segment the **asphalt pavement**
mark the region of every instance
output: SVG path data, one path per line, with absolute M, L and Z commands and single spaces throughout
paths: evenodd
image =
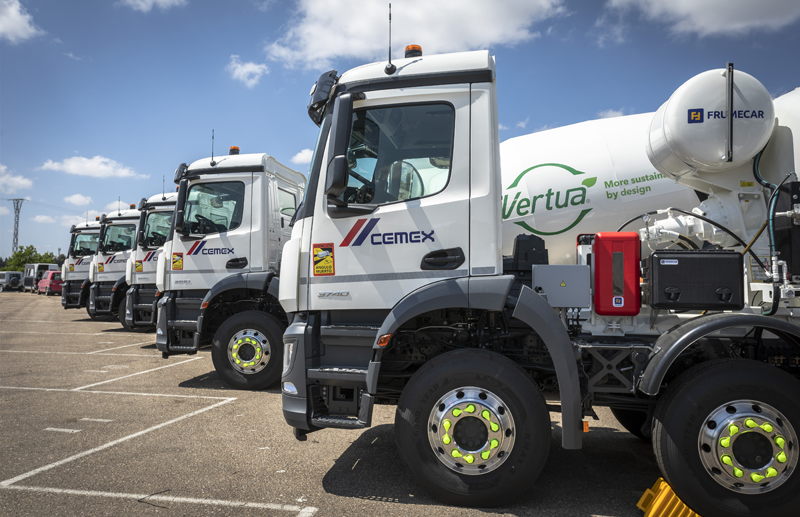
M 307 516 L 481 515 L 642 517 L 635 503 L 659 476 L 651 447 L 624 431 L 607 410 L 598 408 L 599 421 L 592 421 L 582 450 L 568 451 L 561 449 L 560 414 L 551 413 L 553 429 L 549 458 L 540 478 L 531 482 L 529 493 L 510 504 L 493 509 L 465 509 L 444 506 L 424 493 L 403 465 L 393 438 L 394 406 L 376 406 L 372 427 L 363 431 L 325 430 L 310 434 L 307 442 L 297 442 L 282 417 L 278 387 L 257 393 L 229 389 L 216 375 L 207 349 L 193 356 L 174 356 L 165 361 L 155 347 L 153 332 L 125 332 L 118 321 L 93 321 L 83 309 L 63 310 L 60 298 L 0 292 L 0 515 L 18 516 L 97 515 L 232 515 Z

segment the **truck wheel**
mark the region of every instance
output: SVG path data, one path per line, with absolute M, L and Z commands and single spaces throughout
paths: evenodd
M 701 364 L 687 371 L 676 380 L 656 407 L 653 426 L 653 448 L 661 471 L 678 496 L 696 512 L 705 517 L 756 516 L 785 517 L 796 516 L 800 505 L 800 475 L 797 471 L 800 448 L 797 432 L 800 428 L 800 382 L 784 371 L 755 361 L 736 359 L 723 359 Z
M 100 318 L 96 315 L 93 315 L 90 311 L 88 305 L 86 308 L 86 311 L 89 317 L 93 320 L 97 321 Z
M 550 419 L 543 396 L 525 371 L 507 358 L 487 351 L 462 349 L 443 354 L 426 363 L 410 380 L 403 391 L 396 409 L 395 422 L 395 437 L 398 448 L 414 478 L 429 494 L 447 504 L 474 507 L 492 507 L 505 504 L 529 489 L 542 470 L 549 452 L 551 428 Z
M 118 318 L 122 326 L 125 330 L 129 332 L 133 332 L 134 328 L 130 326 L 126 322 L 125 316 L 126 310 L 126 297 L 123 297 L 121 301 L 118 306 Z
M 647 423 L 647 412 L 643 411 L 614 408 L 610 408 L 612 413 L 615 418 L 627 431 L 645 442 L 651 442 L 651 431 L 649 427 L 643 430 L 643 426 Z
M 216 332 L 213 339 L 211 355 L 216 370 L 224 382 L 233 388 L 245 390 L 261 390 L 278 382 L 281 376 L 283 349 L 282 337 L 285 327 L 273 316 L 260 311 L 246 311 L 232 316 L 222 324 Z

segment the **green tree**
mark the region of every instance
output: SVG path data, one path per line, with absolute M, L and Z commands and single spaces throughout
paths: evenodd
M 33 245 L 21 247 L 7 260 L 6 265 L 2 270 L 7 271 L 17 271 L 22 272 L 24 269 L 24 265 L 28 263 L 56 263 L 55 255 L 51 252 L 47 252 L 43 254 L 39 254 Z

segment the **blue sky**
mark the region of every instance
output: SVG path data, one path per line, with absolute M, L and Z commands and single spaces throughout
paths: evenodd
M 161 191 L 163 174 L 172 190 L 171 177 L 177 165 L 211 155 L 211 129 L 215 130 L 215 152 L 223 155 L 232 144 L 247 152 L 266 152 L 305 174 L 317 130 L 306 114 L 308 91 L 321 72 L 333 68 L 341 72 L 364 63 L 387 58 L 387 2 L 368 0 L 229 0 L 225 1 L 195 0 L 0 0 L 0 198 L 0 256 L 11 255 L 13 207 L 5 198 L 30 197 L 22 207 L 19 243 L 54 252 L 68 245 L 68 227 L 86 211 L 92 216 L 107 212 L 119 199 L 128 204 Z M 393 5 L 393 54 L 399 58 L 406 43 L 421 44 L 426 54 L 488 48 L 497 59 L 501 139 L 597 118 L 655 111 L 682 82 L 705 70 L 722 67 L 728 60 L 759 79 L 775 97 L 800 86 L 797 50 L 800 46 L 800 3 L 795 0 L 596 0 L 516 0 L 489 2 L 482 0 L 394 0 Z

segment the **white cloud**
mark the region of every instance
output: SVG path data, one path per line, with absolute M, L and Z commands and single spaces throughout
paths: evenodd
M 166 10 L 172 7 L 182 6 L 187 4 L 189 0 L 120 0 L 120 4 L 130 7 L 133 9 L 146 13 L 156 7 L 162 10 Z
M 516 124 L 516 128 L 518 128 L 525 129 L 529 121 L 530 117 L 527 117 L 524 121 L 520 121 Z
M 113 211 L 122 210 L 129 210 L 129 203 L 119 200 L 121 201 L 114 201 L 105 205 L 104 209 L 103 209 L 105 213 Z
M 93 202 L 92 197 L 82 195 L 78 193 L 70 196 L 64 197 L 63 200 L 68 203 L 79 206 L 86 205 Z
M 624 23 L 622 14 L 617 12 L 615 17 L 608 14 L 603 15 L 594 23 L 594 31 L 597 35 L 597 42 L 599 47 L 605 47 L 607 43 L 622 44 L 625 40 L 625 34 L 628 26 Z
M 226 66 L 226 70 L 230 73 L 232 78 L 245 84 L 247 88 L 252 88 L 258 84 L 261 76 L 269 73 L 269 68 L 263 64 L 258 64 L 251 62 L 242 63 L 237 55 L 231 55 L 230 63 Z
M 254 5 L 259 11 L 266 12 L 274 5 L 276 0 L 251 0 Z
M 20 0 L 0 0 L 0 39 L 4 38 L 12 44 L 16 44 L 45 33 L 33 23 L 33 18 L 20 3 Z
M 69 174 L 102 178 L 116 177 L 117 178 L 127 178 L 148 179 L 149 175 L 137 174 L 133 169 L 126 167 L 112 159 L 97 155 L 91 158 L 81 157 L 73 157 L 65 159 L 61 162 L 55 162 L 48 160 L 38 169 L 43 170 L 49 170 L 65 172 Z
M 66 53 L 63 54 L 72 60 L 81 61 L 85 58 L 77 56 L 70 52 Z
M 624 115 L 623 109 L 617 110 L 612 109 L 608 109 L 603 111 L 598 112 L 598 118 L 603 119 L 608 118 L 620 117 Z
M 89 210 L 88 214 L 80 215 L 64 215 L 60 216 L 61 224 L 62 226 L 69 227 L 82 223 L 95 221 L 97 216 L 101 216 L 101 212 L 94 210 Z
M 696 34 L 700 36 L 721 35 L 740 35 L 755 31 L 775 31 L 787 26 L 800 19 L 800 3 L 796 0 L 706 0 L 702 1 L 692 0 L 609 0 L 607 6 L 613 9 L 623 10 L 637 10 L 648 20 L 659 23 L 667 23 L 674 34 Z
M 0 216 L 3 216 L 10 215 L 11 212 L 10 211 L 7 207 L 3 206 L 0 206 Z
M 303 149 L 290 159 L 291 162 L 295 164 L 309 164 L 311 161 L 314 152 L 310 149 Z
M 55 223 L 55 219 L 53 217 L 45 215 L 38 215 L 36 216 L 31 219 L 35 222 L 40 223 L 45 223 L 49 224 L 51 223 Z
M 540 33 L 530 31 L 533 24 L 566 13 L 563 0 L 509 0 L 502 2 L 487 2 L 483 0 L 407 0 L 392 13 L 393 53 L 395 57 L 402 57 L 405 44 L 420 44 L 427 55 L 488 48 L 497 45 L 511 46 L 539 37 Z M 288 67 L 300 66 L 305 68 L 328 69 L 333 61 L 339 58 L 375 61 L 387 59 L 388 23 L 387 3 L 356 0 L 333 2 L 326 0 L 298 0 L 297 18 L 290 22 L 284 36 L 266 46 L 265 50 L 270 59 L 282 62 Z
M 548 130 L 553 128 L 555 126 L 546 125 L 544 125 L 540 127 L 533 130 L 533 133 L 535 133 Z
M 16 176 L 9 172 L 7 166 L 0 164 L 0 193 L 10 194 L 14 194 L 21 189 L 27 189 L 32 187 L 32 182 L 31 180 L 20 175 L 16 175 Z
M 509 128 L 501 123 L 499 125 L 499 130 L 508 130 Z

